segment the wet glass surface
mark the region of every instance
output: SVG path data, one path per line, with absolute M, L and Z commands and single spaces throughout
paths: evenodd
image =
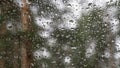
M 120 15 L 120 1 L 118 0 L 0 0 L 0 68 L 120 68 Z

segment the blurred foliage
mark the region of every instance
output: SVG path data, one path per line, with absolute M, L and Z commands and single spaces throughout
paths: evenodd
M 42 30 L 41 28 L 37 28 L 39 27 L 35 24 L 34 17 L 31 12 L 32 28 L 32 30 L 28 32 L 26 32 L 18 31 L 17 33 L 13 34 L 9 31 L 7 31 L 6 35 L 2 36 L 0 36 L 0 49 L 4 48 L 4 50 L 7 54 L 4 55 L 9 57 L 7 58 L 11 60 L 6 60 L 6 67 L 11 68 L 13 63 L 9 63 L 12 61 L 12 57 L 11 54 L 13 51 L 14 50 L 13 41 L 14 39 L 18 40 L 19 44 L 26 39 L 30 40 L 32 45 L 32 47 L 30 51 L 33 53 L 33 52 L 42 47 L 46 47 L 50 52 L 52 55 L 53 56 L 49 59 L 46 59 L 36 60 L 34 57 L 33 68 L 38 68 L 43 66 L 43 64 L 48 66 L 45 68 L 66 68 L 65 64 L 63 62 L 64 57 L 67 55 L 71 57 L 72 59 L 73 67 L 78 68 L 96 68 L 96 67 L 99 63 L 100 60 L 103 59 L 101 56 L 104 52 L 104 51 L 107 46 L 106 40 L 107 32 L 107 28 L 105 24 L 106 24 L 103 20 L 104 9 L 97 8 L 93 8 L 93 10 L 86 15 L 83 14 L 81 18 L 78 21 L 78 25 L 76 29 L 68 30 L 70 29 L 64 29 L 60 30 L 59 28 L 55 28 L 55 31 L 50 35 L 56 39 L 57 39 L 56 45 L 55 47 L 51 47 L 47 46 L 47 40 L 39 36 L 38 31 L 38 30 Z M 5 1 L 7 0 L 2 0 L 4 1 L 0 1 L 0 10 L 2 10 L 0 16 L 0 24 L 2 24 L 4 20 L 8 20 L 12 19 L 16 21 L 20 21 L 20 8 L 11 0 Z M 59 10 L 54 6 L 49 3 L 49 1 L 43 0 L 30 0 L 31 2 L 39 5 L 39 12 L 43 11 L 44 12 L 43 16 L 45 16 L 51 12 L 55 13 L 59 13 Z M 95 48 L 96 51 L 94 55 L 93 54 L 90 58 L 86 58 L 85 54 L 87 46 L 87 44 L 88 46 L 93 39 L 96 43 L 95 43 L 97 46 Z M 66 51 L 62 50 L 65 45 L 69 45 L 71 47 L 77 47 L 74 50 L 70 49 Z M 41 16 L 42 16 L 41 12 L 37 14 Z M 58 18 L 53 18 L 53 20 L 56 20 Z M 11 53 L 10 53 L 6 50 L 9 50 Z M 62 57 L 62 58 L 59 57 L 63 56 Z M 56 63 L 51 63 L 54 62 Z
M 54 37 L 58 39 L 58 44 L 59 42 L 62 46 L 63 45 L 67 43 L 70 43 L 68 44 L 72 47 L 77 47 L 77 49 L 76 50 L 72 52 L 73 58 L 73 63 L 75 63 L 75 67 L 78 68 L 82 67 L 83 68 L 95 68 L 95 64 L 100 60 L 99 57 L 100 59 L 100 55 L 102 55 L 104 50 L 106 46 L 105 40 L 106 42 L 106 38 L 107 30 L 106 32 L 107 27 L 105 25 L 103 21 L 103 10 L 98 9 L 100 8 L 95 8 L 89 13 L 87 14 L 89 15 L 84 15 L 77 21 L 79 21 L 78 25 L 79 24 L 77 28 L 74 30 L 68 30 L 64 29 L 62 30 L 56 29 L 54 33 L 53 34 Z M 86 44 L 87 42 L 85 41 L 91 41 L 89 40 L 94 40 L 98 43 L 95 44 L 97 45 L 96 50 L 96 56 L 93 56 L 89 59 L 87 59 L 85 55 L 86 48 Z

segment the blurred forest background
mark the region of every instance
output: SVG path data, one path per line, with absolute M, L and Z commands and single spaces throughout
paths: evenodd
M 0 0 L 0 68 L 120 68 L 120 15 L 120 1 L 118 0 Z

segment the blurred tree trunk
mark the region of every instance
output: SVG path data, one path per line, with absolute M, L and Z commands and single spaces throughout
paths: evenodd
M 1 18 L 0 25 L 0 38 L 1 40 L 4 35 L 5 35 L 6 31 L 6 25 L 4 20 L 3 22 Z M 0 59 L 0 68 L 6 68 L 4 67 L 5 65 L 5 61 L 3 55 L 2 56 Z M 0 52 L 2 52 L 6 49 L 2 47 L 1 49 L 0 47 Z M 0 15 L 2 15 L 2 8 L 0 8 Z M 1 25 L 1 23 L 2 23 L 2 24 Z M 1 42 L 0 41 L 0 43 L 1 43 Z
M 31 44 L 29 40 L 25 39 L 22 43 L 21 52 L 22 57 L 21 60 L 21 68 L 30 68 L 31 66 L 31 59 L 32 61 L 30 49 Z
M 109 50 L 110 54 L 110 58 L 108 60 L 108 67 L 111 68 L 116 68 L 114 55 L 115 49 L 115 45 L 114 47 L 115 43 L 114 45 L 115 41 L 114 43 L 115 38 L 114 40 L 115 36 L 111 31 L 111 27 L 110 22 L 107 22 L 108 26 L 107 30 L 108 32 L 107 41 L 107 45 L 110 51 Z
M 0 68 L 5 68 L 4 64 L 5 66 L 5 62 L 3 58 L 0 58 Z
M 22 44 L 21 47 L 21 58 L 22 56 L 21 61 L 21 68 L 30 68 L 31 62 L 31 54 L 30 49 L 31 45 L 31 41 L 29 41 L 27 37 L 23 37 L 21 41 L 22 41 L 21 44 Z M 29 33 L 29 32 L 31 28 L 29 28 L 30 26 L 30 17 L 29 6 L 27 2 L 27 0 L 22 0 L 23 5 L 21 9 L 21 13 L 22 25 L 23 32 L 28 33 Z
M 4 55 L 1 55 L 0 60 L 0 68 L 5 68 L 5 64 Z M 0 52 L 3 52 L 5 49 L 6 48 L 0 48 Z
M 14 61 L 13 66 L 15 68 L 20 68 L 19 65 L 19 61 L 18 63 L 19 59 L 18 60 L 19 56 L 19 43 L 18 39 L 20 38 L 16 37 L 13 39 L 14 48 L 13 49 L 13 63 Z
M 29 26 L 30 28 L 29 24 L 30 26 L 30 17 L 29 4 L 28 5 L 27 0 L 22 0 L 23 5 L 21 9 L 21 13 L 22 23 L 22 28 L 24 32 L 27 31 L 31 30 L 30 29 Z
M 111 32 L 109 35 L 108 47 L 109 45 L 110 53 L 109 64 L 109 68 L 116 68 L 114 55 L 114 50 L 115 52 L 114 47 L 114 36 Z
M 4 20 L 2 24 L 0 24 L 0 37 L 4 36 L 6 33 L 7 29 L 6 28 L 6 24 Z

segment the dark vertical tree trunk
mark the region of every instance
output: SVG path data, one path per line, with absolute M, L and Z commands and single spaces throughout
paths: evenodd
M 3 58 L 1 58 L 0 61 L 0 68 L 6 68 L 4 66 L 5 62 Z
M 21 41 L 22 41 L 21 44 L 22 44 L 21 47 L 21 58 L 22 56 L 21 61 L 21 68 L 30 68 L 31 62 L 31 54 L 30 50 L 31 46 L 31 41 L 28 40 L 28 37 L 23 37 Z M 30 26 L 30 18 L 29 5 L 27 4 L 27 0 L 22 0 L 23 5 L 21 11 L 22 25 L 23 32 L 28 33 L 29 33 L 30 29 L 31 29 Z
M 5 68 L 5 62 L 3 54 L 2 57 L 0 59 L 0 68 Z M 0 52 L 3 52 L 4 50 L 4 48 L 0 48 Z
M 6 24 L 4 20 L 0 26 L 0 38 L 2 39 L 6 33 L 7 29 L 6 31 Z M 1 59 L 0 57 L 0 68 L 5 68 L 5 61 L 4 56 L 3 54 Z M 1 47 L 3 48 L 0 48 L 0 52 L 4 52 L 5 51 L 5 47 Z M 1 41 L 1 43 L 2 43 L 2 42 Z
M 27 61 L 28 63 L 27 58 L 27 52 L 25 46 L 25 44 L 23 44 L 21 48 L 21 58 L 22 56 L 21 61 L 21 68 L 29 68 L 28 65 Z
M 13 46 L 14 44 L 13 53 L 13 67 L 16 68 L 21 68 L 19 66 L 19 62 L 17 61 L 19 61 L 18 57 L 19 59 L 19 45 L 18 41 L 19 43 L 18 39 L 20 38 L 16 37 L 13 39 Z
M 116 68 L 114 55 L 115 49 L 115 45 L 114 47 L 115 43 L 114 41 L 115 41 L 114 37 L 115 39 L 115 35 L 111 32 L 111 29 L 110 22 L 108 22 L 108 27 L 107 31 L 108 31 L 107 44 L 110 51 L 110 58 L 108 60 L 108 64 L 109 68 Z
M 29 31 L 30 30 L 29 26 L 30 28 L 30 17 L 29 4 L 27 4 L 27 0 L 22 0 L 23 6 L 21 9 L 21 13 L 22 21 L 22 25 L 23 31 Z
M 29 40 L 25 39 L 23 43 L 22 41 L 22 45 L 21 49 L 22 53 L 21 51 L 22 58 L 21 59 L 22 64 L 21 62 L 22 67 L 20 68 L 30 68 L 31 66 L 32 58 L 30 48 L 31 50 L 30 46 L 31 48 L 31 44 Z
M 111 33 L 110 32 L 109 38 L 109 42 L 108 43 L 110 51 L 110 55 L 111 53 L 109 60 L 109 68 L 116 68 L 114 55 L 114 35 Z
M 6 30 L 6 25 L 5 21 L 1 24 L 0 25 L 0 37 L 2 37 L 6 34 L 7 28 Z

